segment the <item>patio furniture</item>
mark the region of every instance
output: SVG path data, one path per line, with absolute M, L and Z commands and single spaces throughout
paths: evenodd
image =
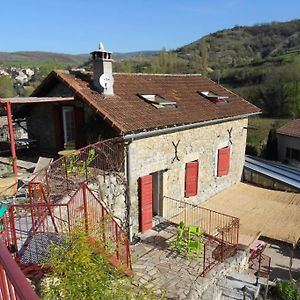
M 189 226 L 188 229 L 188 234 L 187 247 L 188 253 L 192 253 L 191 252 L 198 254 L 201 254 L 202 250 L 203 239 L 202 234 L 203 236 L 203 232 L 201 228 L 202 227 L 194 226 Z
M 18 188 L 18 193 L 25 193 L 25 197 L 27 197 L 27 189 L 24 187 L 27 187 L 28 183 L 42 170 L 45 168 L 49 167 L 52 162 L 53 162 L 53 158 L 41 157 L 39 157 L 39 158 L 32 173 L 20 176 L 19 179 L 21 181 L 21 185 Z
M 250 251 L 251 253 L 260 251 L 264 249 L 266 247 L 266 243 L 264 241 L 260 240 L 256 240 L 255 242 L 250 245 Z
M 186 226 L 184 222 L 182 220 L 177 227 L 177 239 L 176 241 L 178 246 L 181 247 L 185 247 L 186 245 L 186 240 L 184 236 L 186 228 Z

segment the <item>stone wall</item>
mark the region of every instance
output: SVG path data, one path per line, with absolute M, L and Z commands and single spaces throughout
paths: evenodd
M 240 181 L 244 164 L 247 130 L 248 118 L 238 120 L 225 122 L 213 125 L 205 126 L 174 133 L 151 137 L 134 141 L 129 145 L 130 165 L 130 178 L 131 224 L 134 233 L 139 231 L 139 209 L 138 184 L 140 176 L 141 177 L 164 169 L 163 178 L 163 195 L 177 199 L 187 201 L 193 203 L 199 203 L 206 200 L 213 195 L 231 186 Z M 185 182 L 185 164 L 198 159 L 199 165 L 198 188 L 198 195 L 193 197 L 187 198 L 184 197 Z M 218 149 L 227 146 L 231 147 L 230 171 L 228 175 L 217 178 L 217 159 Z M 175 159 L 175 148 L 171 142 L 178 143 L 178 155 L 179 161 Z

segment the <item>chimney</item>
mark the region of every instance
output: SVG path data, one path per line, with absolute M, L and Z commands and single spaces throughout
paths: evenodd
M 112 53 L 110 52 L 105 51 L 104 47 L 102 43 L 100 43 L 99 48 L 99 49 L 92 52 L 91 52 L 93 64 L 94 87 L 99 91 L 105 95 L 112 95 L 114 94 L 113 87 L 113 82 L 114 82 L 112 74 Z

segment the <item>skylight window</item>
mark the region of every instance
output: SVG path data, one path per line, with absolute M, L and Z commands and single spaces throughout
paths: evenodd
M 140 97 L 153 106 L 160 110 L 173 110 L 177 108 L 177 104 L 176 101 L 168 100 L 157 94 L 138 94 Z
M 203 96 L 209 100 L 213 103 L 218 104 L 224 104 L 228 103 L 228 100 L 226 100 L 230 97 L 226 96 L 219 95 L 211 91 L 202 91 L 198 93 Z

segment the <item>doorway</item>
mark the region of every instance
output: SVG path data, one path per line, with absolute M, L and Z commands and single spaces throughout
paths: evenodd
M 159 171 L 139 178 L 139 187 L 140 209 L 140 229 L 142 233 L 147 230 L 152 229 L 153 225 L 153 217 L 162 216 L 163 208 L 163 171 Z

